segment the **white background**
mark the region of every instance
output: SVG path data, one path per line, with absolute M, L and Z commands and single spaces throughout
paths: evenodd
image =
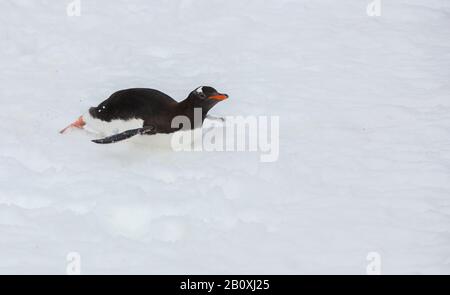
M 267 1 L 171 0 L 81 0 L 81 16 L 67 17 L 66 6 L 72 1 L 34 0 L 0 0 L 0 273 L 66 274 L 66 254 L 73 251 L 80 253 L 82 274 L 115 273 L 176 274 L 366 274 L 368 251 L 381 254 L 383 274 L 413 274 L 450 273 L 450 2 L 442 0 L 383 0 L 381 17 L 368 17 L 366 10 L 369 0 L 276 0 Z M 280 159 L 273 163 L 260 163 L 258 153 L 178 153 L 154 147 L 142 141 L 103 146 L 90 143 L 91 135 L 78 130 L 61 137 L 58 131 L 92 106 L 98 104 L 116 90 L 133 87 L 157 88 L 180 100 L 199 85 L 211 85 L 231 96 L 212 110 L 214 115 L 280 115 Z

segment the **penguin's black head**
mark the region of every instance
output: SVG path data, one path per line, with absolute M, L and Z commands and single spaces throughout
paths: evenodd
M 219 93 L 217 90 L 212 87 L 208 86 L 201 86 L 192 91 L 190 95 L 189 94 L 190 98 L 203 105 L 214 105 L 218 102 L 224 100 L 228 98 L 228 95 L 226 94 Z

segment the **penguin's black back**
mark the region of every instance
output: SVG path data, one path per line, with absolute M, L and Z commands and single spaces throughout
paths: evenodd
M 109 122 L 116 119 L 127 120 L 137 118 L 146 121 L 152 117 L 165 115 L 169 115 L 175 108 L 178 102 L 169 96 L 155 89 L 139 88 L 132 88 L 118 91 L 114 93 L 107 99 L 95 107 L 90 108 L 89 113 L 95 118 Z

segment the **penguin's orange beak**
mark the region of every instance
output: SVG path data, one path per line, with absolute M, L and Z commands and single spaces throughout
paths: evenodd
M 212 95 L 207 98 L 209 98 L 214 100 L 218 100 L 219 101 L 224 100 L 228 98 L 228 95 L 226 94 L 222 94 L 219 93 Z

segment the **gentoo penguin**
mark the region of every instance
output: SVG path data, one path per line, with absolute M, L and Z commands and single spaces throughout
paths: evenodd
M 122 128 L 121 132 L 115 131 L 112 135 L 102 139 L 92 140 L 93 142 L 101 144 L 112 143 L 126 139 L 139 134 L 144 135 L 149 135 L 162 133 L 166 134 L 175 132 L 183 128 L 183 126 L 174 128 L 171 121 L 178 116 L 185 116 L 191 123 L 190 125 L 191 129 L 201 127 L 210 109 L 220 101 L 228 98 L 228 94 L 222 94 L 212 87 L 206 86 L 202 86 L 197 88 L 189 94 L 187 98 L 180 102 L 178 102 L 166 94 L 154 89 L 136 88 L 117 91 L 96 107 L 91 107 L 86 114 L 81 116 L 74 122 L 59 132 L 63 133 L 71 127 L 91 129 L 90 126 L 99 123 L 104 126 L 128 123 L 129 128 Z M 195 109 L 201 109 L 201 118 L 194 118 Z M 103 131 L 93 127 L 94 130 L 102 132 Z

